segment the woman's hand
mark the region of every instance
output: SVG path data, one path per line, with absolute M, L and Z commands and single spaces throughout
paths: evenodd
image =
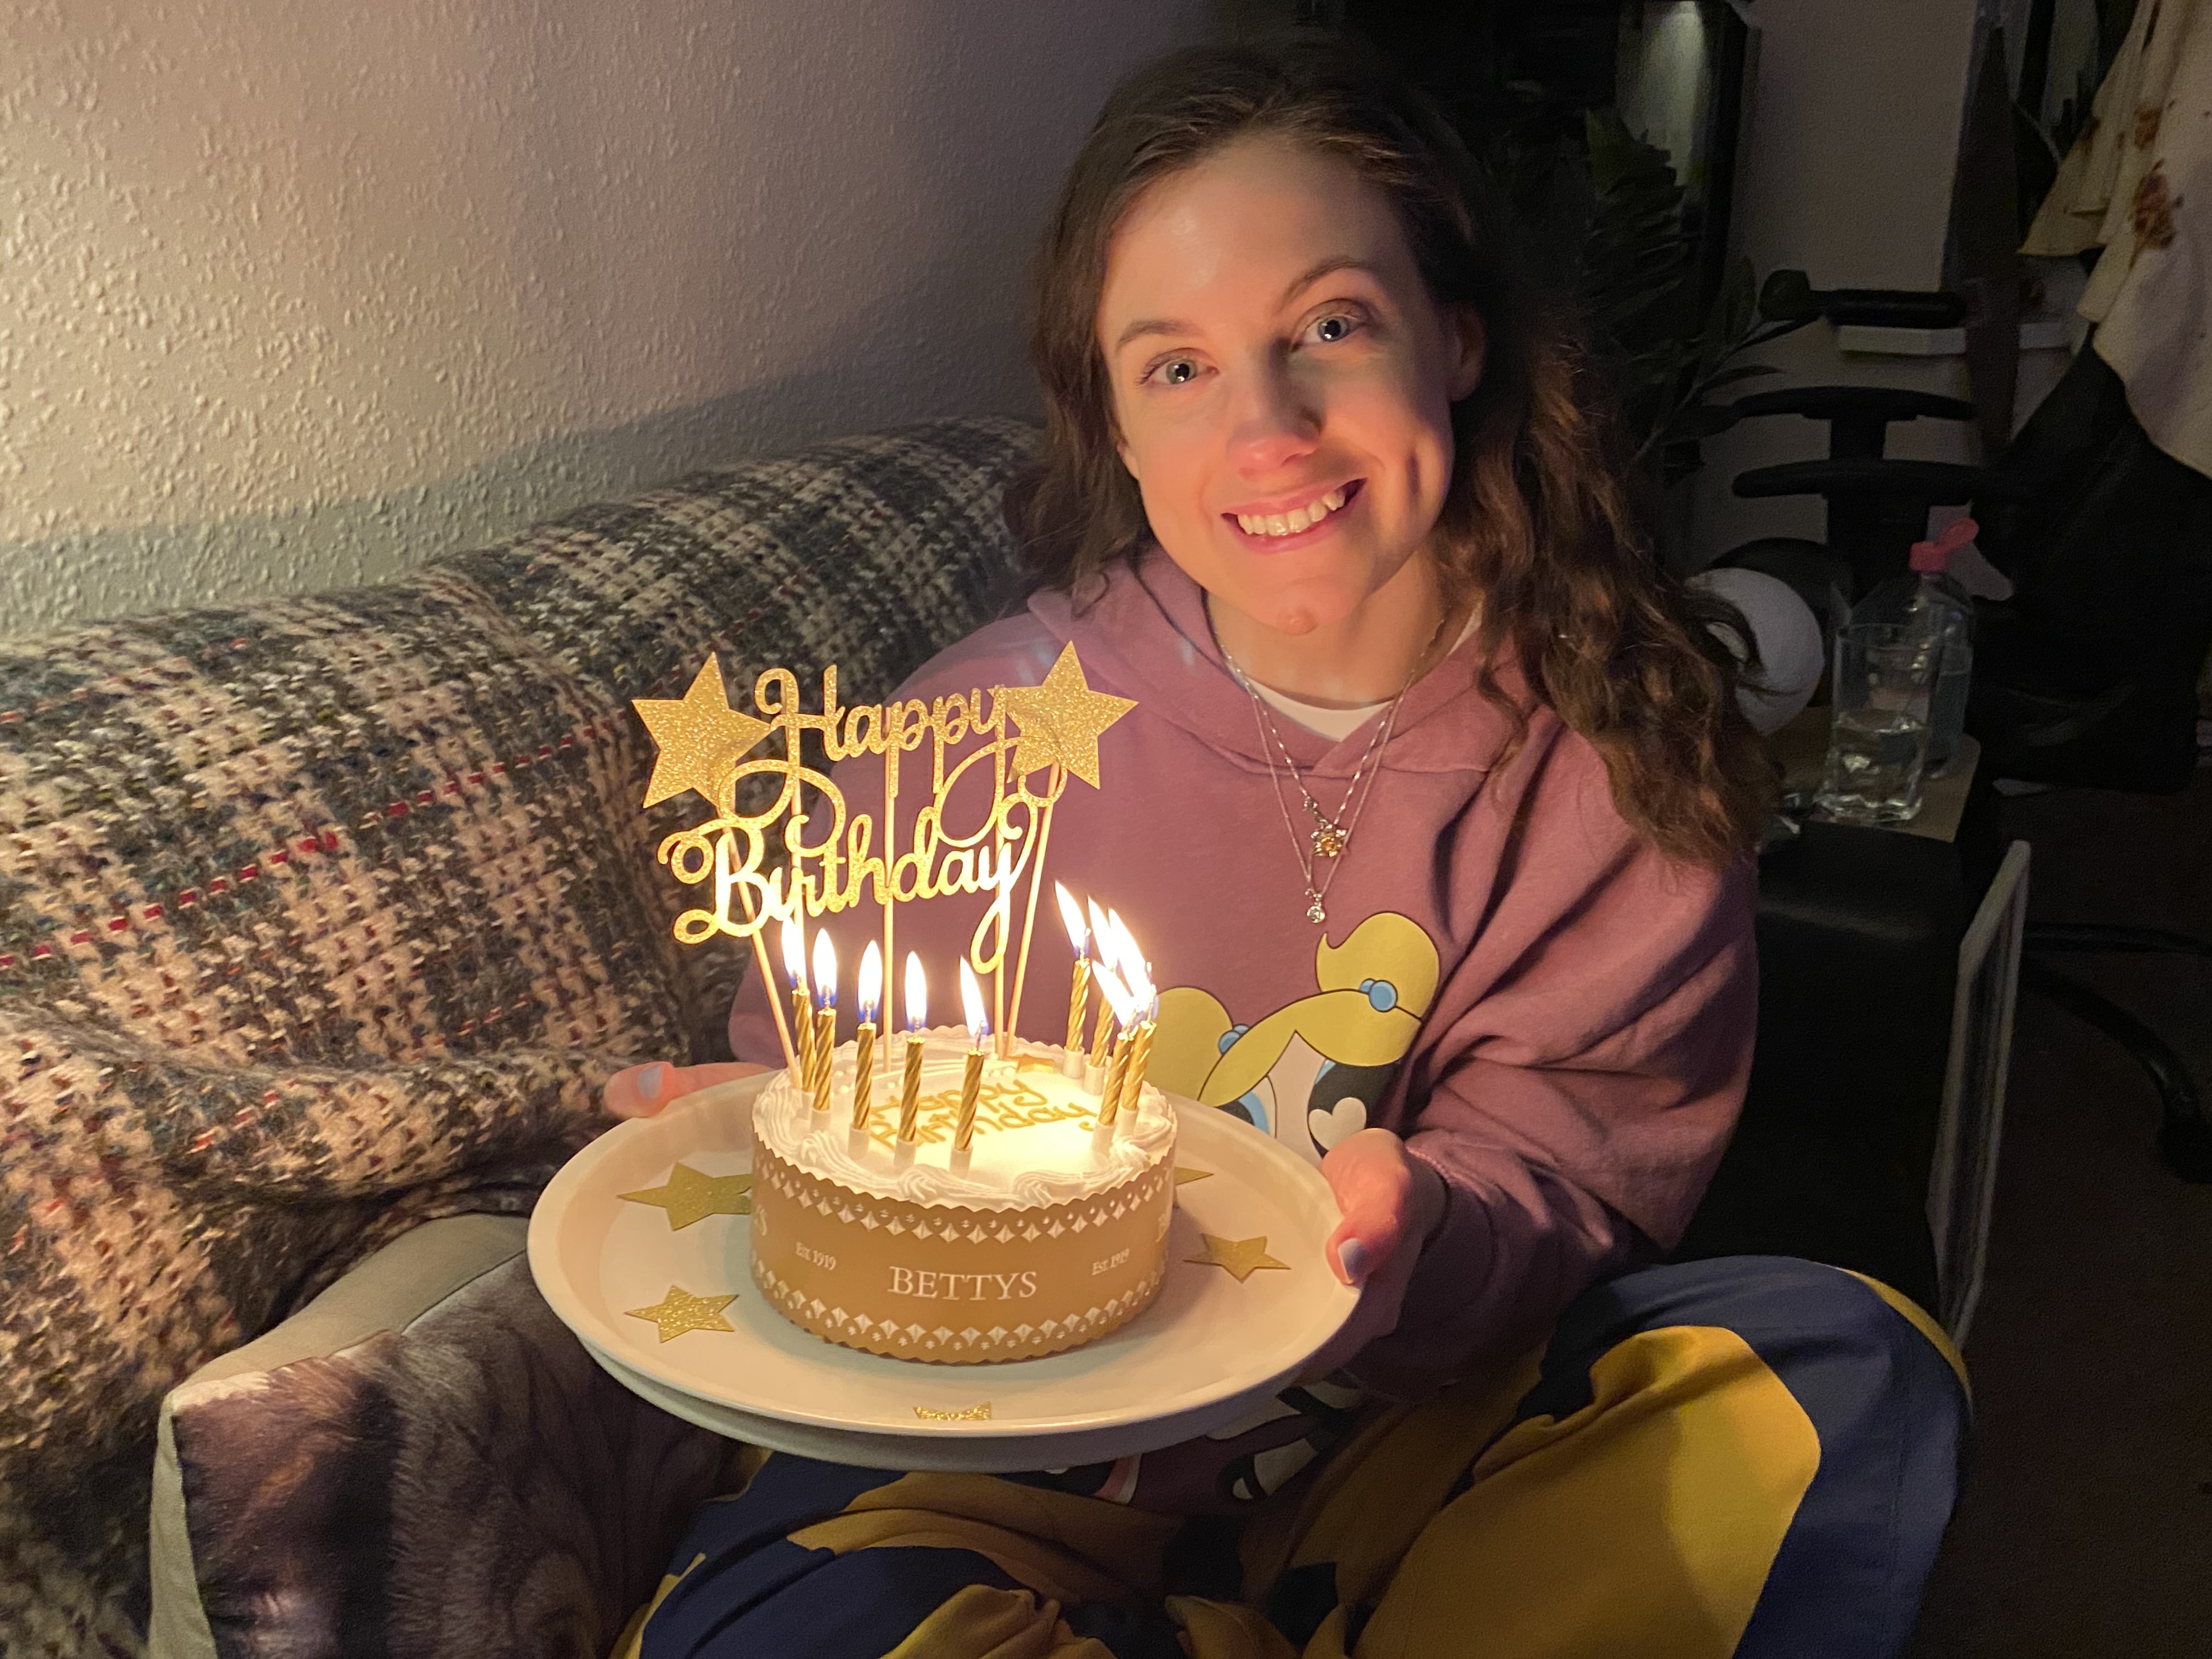
M 603 1101 L 608 1111 L 616 1117 L 632 1118 L 654 1115 L 682 1096 L 725 1081 L 763 1073 L 771 1068 L 748 1062 L 722 1062 L 682 1067 L 655 1062 L 626 1068 L 610 1078 L 603 1088 Z
M 1423 1245 L 1443 1221 L 1448 1197 L 1442 1177 L 1425 1162 L 1409 1157 L 1400 1137 L 1386 1129 L 1370 1127 L 1350 1135 L 1329 1152 L 1321 1164 L 1343 1216 L 1325 1245 L 1325 1256 L 1341 1281 L 1361 1290 L 1360 1301 L 1341 1331 L 1309 1363 L 1304 1376 L 1325 1378 L 1373 1340 L 1396 1328 L 1407 1287 Z

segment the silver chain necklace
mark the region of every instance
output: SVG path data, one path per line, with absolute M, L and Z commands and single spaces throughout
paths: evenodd
M 1345 796 L 1334 818 L 1322 811 L 1281 739 L 1253 682 L 1224 646 L 1223 659 L 1249 697 L 1277 803 L 1302 872 L 1309 920 L 1319 927 L 1326 924 L 1325 900 L 1380 771 L 1379 757 L 1389 739 L 1400 707 L 1425 650 L 1416 656 L 1398 693 L 1389 702 L 1382 719 L 1346 786 Z M 1275 757 L 1277 752 L 1316 824 L 1309 841 L 1300 838 L 1289 811 Z M 1326 876 L 1316 884 L 1315 866 L 1319 859 L 1331 861 Z

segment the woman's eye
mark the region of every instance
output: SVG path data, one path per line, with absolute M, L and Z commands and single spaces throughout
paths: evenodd
M 1346 338 L 1356 326 L 1355 320 L 1346 314 L 1334 313 L 1318 319 L 1313 325 L 1314 331 L 1323 343 L 1333 343 Z
M 1181 386 L 1188 383 L 1195 377 L 1196 367 L 1189 360 L 1172 359 L 1157 365 L 1152 372 L 1152 376 L 1170 386 Z

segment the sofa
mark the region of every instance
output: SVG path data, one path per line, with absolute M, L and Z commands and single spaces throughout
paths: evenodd
M 690 477 L 625 502 L 592 504 L 496 547 L 439 560 L 386 586 L 111 623 L 0 647 L 0 1651 L 11 1659 L 380 1653 L 404 1659 L 606 1654 L 652 1589 L 696 1504 L 740 1483 L 755 1453 L 647 1407 L 603 1374 L 537 1296 L 522 1255 L 527 1213 L 544 1180 L 597 1129 L 605 1076 L 640 1059 L 720 1057 L 742 954 L 673 945 L 680 890 L 653 859 L 684 802 L 639 811 L 653 750 L 629 700 L 678 694 L 709 649 L 727 668 L 839 664 L 847 686 L 883 688 L 1003 607 L 1016 586 L 1000 495 L 1037 439 L 1024 422 L 980 418 L 870 435 Z M 1964 896 L 1947 848 L 1820 825 L 1765 860 L 1761 1040 L 1743 1124 L 1680 1253 L 1797 1253 L 1875 1273 L 1934 1305 L 1924 1197 Z
M 639 811 L 652 750 L 629 700 L 677 694 L 709 649 L 731 665 L 840 663 L 848 684 L 887 687 L 1005 602 L 1011 566 L 1000 495 L 1036 437 L 1023 422 L 980 418 L 873 435 L 691 477 L 626 502 L 591 505 L 497 547 L 439 560 L 386 586 L 120 621 L 0 646 L 0 1650 L 14 1659 L 130 1654 L 604 1654 L 653 1586 L 690 1509 L 750 1454 L 638 1403 L 600 1374 L 538 1300 L 518 1253 L 534 1194 L 599 1124 L 599 1084 L 641 1058 L 720 1056 L 738 954 L 679 949 L 669 935 L 679 890 L 658 874 L 653 850 L 683 805 Z

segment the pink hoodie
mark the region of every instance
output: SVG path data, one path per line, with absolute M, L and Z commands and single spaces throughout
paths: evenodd
M 1612 802 L 1602 762 L 1587 742 L 1540 709 L 1518 753 L 1498 768 L 1510 723 L 1472 684 L 1472 640 L 1409 690 L 1318 927 L 1311 921 L 1284 809 L 1304 838 L 1313 827 L 1289 776 L 1272 777 L 1249 699 L 1221 659 L 1196 586 L 1157 550 L 1087 607 L 1051 592 L 937 656 L 896 695 L 903 698 L 1038 683 L 1072 640 L 1090 685 L 1138 702 L 1099 741 L 1103 790 L 1072 781 L 1057 810 L 1044 877 L 1117 908 L 1149 957 L 1163 994 L 1152 1080 L 1250 1119 L 1311 1159 L 1364 1124 L 1389 1127 L 1445 1179 L 1449 1214 L 1420 1259 L 1396 1333 L 1370 1346 L 1353 1369 L 1375 1386 L 1409 1394 L 1526 1347 L 1593 1279 L 1676 1240 L 1711 1174 L 1739 1109 L 1749 1067 L 1755 1014 L 1754 878 L 1748 860 L 1723 872 L 1674 863 L 1635 839 Z M 896 948 L 918 951 L 933 975 L 933 1018 L 957 1021 L 949 980 L 985 902 L 966 895 L 899 907 Z M 1019 1030 L 1034 1039 L 1062 1040 L 1073 956 L 1047 891 L 1038 915 Z M 1323 809 L 1334 812 L 1374 732 L 1370 726 L 1335 744 L 1277 714 L 1273 724 Z M 736 1054 L 777 1064 L 776 1037 L 751 979 L 730 1020 Z M 880 769 L 861 760 L 837 771 L 853 811 L 880 811 Z M 882 921 L 866 902 L 828 925 L 848 963 Z

